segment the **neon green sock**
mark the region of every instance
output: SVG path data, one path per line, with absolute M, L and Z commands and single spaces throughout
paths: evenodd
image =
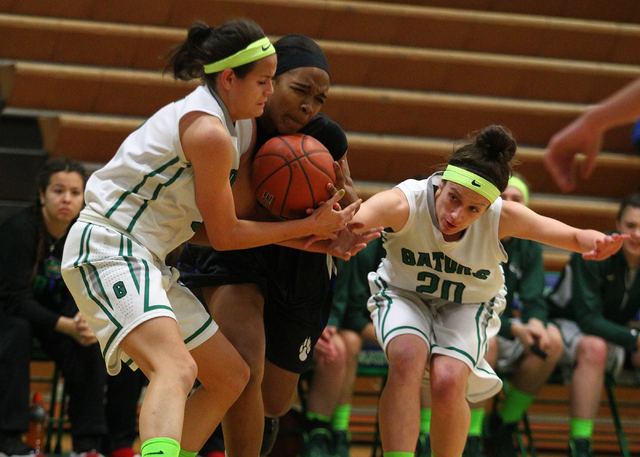
M 141 456 L 145 457 L 149 456 L 160 455 L 164 457 L 178 457 L 180 454 L 180 445 L 176 440 L 165 437 L 157 437 L 145 441 L 141 447 Z
M 198 454 L 198 452 L 192 452 L 181 449 L 179 455 L 179 457 L 196 457 Z
M 347 431 L 349 425 L 351 408 L 351 404 L 345 404 L 336 406 L 332 420 L 332 429 L 336 431 Z
M 485 412 L 484 408 L 474 408 L 476 409 L 471 409 L 470 413 L 471 417 L 470 425 L 468 435 L 471 436 L 482 436 L 483 421 Z
M 509 391 L 498 414 L 502 419 L 504 423 L 513 423 L 518 422 L 524 413 L 535 399 L 534 396 L 526 393 L 513 386 L 509 386 Z
M 424 434 L 429 434 L 430 432 L 431 412 L 431 408 L 421 408 L 421 413 L 420 432 Z
M 591 419 L 573 418 L 573 416 L 570 420 L 570 434 L 571 438 L 591 438 L 592 436 L 594 421 Z
M 414 457 L 414 453 L 412 452 L 384 452 L 382 457 Z
M 309 420 L 315 420 L 327 423 L 331 423 L 331 417 L 319 414 L 314 412 L 308 411 L 307 410 L 306 417 Z

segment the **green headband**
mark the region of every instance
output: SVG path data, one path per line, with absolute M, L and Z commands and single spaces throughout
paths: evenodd
M 508 182 L 508 185 L 516 188 L 522 192 L 524 204 L 528 207 L 529 201 L 529 189 L 526 183 L 520 178 L 516 176 L 511 176 Z
M 245 48 L 226 58 L 209 64 L 204 65 L 204 70 L 206 74 L 216 73 L 228 69 L 235 68 L 268 56 L 275 53 L 275 49 L 267 37 L 265 37 L 252 43 Z
M 500 192 L 497 187 L 485 179 L 474 173 L 459 167 L 448 165 L 442 177 L 442 179 L 454 182 L 470 189 L 488 199 L 491 204 L 500 196 Z

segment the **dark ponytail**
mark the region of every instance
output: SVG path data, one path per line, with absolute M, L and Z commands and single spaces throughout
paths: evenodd
M 169 61 L 164 71 L 173 75 L 175 79 L 179 79 L 187 81 L 200 78 L 209 86 L 214 88 L 217 74 L 205 74 L 203 65 L 212 63 L 228 57 L 245 48 L 250 44 L 266 36 L 260 26 L 248 19 L 237 19 L 225 23 L 219 27 L 213 28 L 202 22 L 197 21 L 189 28 L 186 40 L 172 49 L 169 54 Z M 255 65 L 255 61 L 232 69 L 240 79 L 247 75 Z
M 497 187 L 500 192 L 504 191 L 508 185 L 509 179 L 513 172 L 511 164 L 517 149 L 517 143 L 508 129 L 499 125 L 492 125 L 479 131 L 469 139 L 468 143 L 456 149 L 449 159 L 449 164 L 468 170 L 486 179 Z

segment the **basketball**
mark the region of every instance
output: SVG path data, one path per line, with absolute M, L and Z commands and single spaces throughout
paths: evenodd
M 312 137 L 304 134 L 295 134 L 286 136 L 278 136 L 270 139 L 259 149 L 252 162 L 251 181 L 257 200 L 274 215 L 287 219 L 295 219 L 307 217 L 306 208 L 316 208 L 320 203 L 328 200 L 331 196 L 326 188 L 328 183 L 335 183 L 336 176 L 333 167 L 334 159 L 324 145 Z

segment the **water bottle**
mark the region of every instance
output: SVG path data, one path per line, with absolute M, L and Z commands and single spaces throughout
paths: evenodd
M 42 394 L 39 392 L 35 392 L 30 410 L 29 421 L 29 430 L 26 435 L 26 443 L 35 450 L 35 454 L 40 457 L 44 457 L 44 437 L 46 425 L 47 412 L 45 408 Z

